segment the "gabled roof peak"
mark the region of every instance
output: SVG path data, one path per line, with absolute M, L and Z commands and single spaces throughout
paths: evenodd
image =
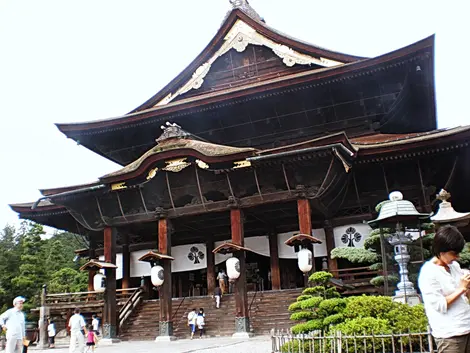
M 228 0 L 231 4 L 233 9 L 238 9 L 242 11 L 247 15 L 253 19 L 261 22 L 265 22 L 265 21 L 254 9 L 251 5 L 250 5 L 248 0 Z

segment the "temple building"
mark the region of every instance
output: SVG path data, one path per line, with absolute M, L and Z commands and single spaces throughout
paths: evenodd
M 155 329 L 154 336 L 173 336 L 172 298 L 194 297 L 213 294 L 218 272 L 233 253 L 213 250 L 237 247 L 242 272 L 233 289 L 236 300 L 233 332 L 249 332 L 248 292 L 291 289 L 304 286 L 304 277 L 297 264 L 296 248 L 286 245 L 287 239 L 298 233 L 312 235 L 320 241 L 313 245 L 314 269 L 325 269 L 337 276 L 352 265 L 330 258 L 330 251 L 336 247 L 361 247 L 371 230 L 365 221 L 375 218 L 375 205 L 386 199 L 391 191 L 398 190 L 422 212 L 435 211 L 435 194 L 442 188 L 452 192 L 455 210 L 469 209 L 470 189 L 464 185 L 470 178 L 470 126 L 437 130 L 434 78 L 434 36 L 377 57 L 366 58 L 336 52 L 293 38 L 274 29 L 245 1 L 231 1 L 232 8 L 214 37 L 200 54 L 173 80 L 139 107 L 120 117 L 95 121 L 56 125 L 61 132 L 81 145 L 123 167 L 88 184 L 41 190 L 43 197 L 34 203 L 10 205 L 22 218 L 82 235 L 89 245 L 89 249 L 77 249 L 77 254 L 99 263 L 117 265 L 106 268 L 106 282 L 104 322 L 109 328 L 108 337 L 114 337 L 118 329 L 116 290 L 145 286 L 148 299 L 160 299 L 160 334 Z M 164 270 L 162 287 L 155 291 L 150 281 L 151 265 L 143 261 L 149 253 L 154 254 L 153 261 L 161 263 Z M 90 291 L 93 287 L 93 275 L 90 271 Z

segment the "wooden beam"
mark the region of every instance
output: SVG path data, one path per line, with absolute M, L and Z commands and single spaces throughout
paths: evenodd
M 117 337 L 118 333 L 117 314 L 116 289 L 116 268 L 108 268 L 105 270 L 106 278 L 106 288 L 104 296 L 104 300 L 105 302 L 103 312 L 103 334 L 104 338 L 112 339 Z M 105 262 L 116 265 L 116 244 L 117 232 L 115 227 L 106 227 L 104 230 L 104 252 Z
M 278 244 L 278 236 L 275 232 L 269 235 L 270 262 L 271 272 L 271 278 L 272 290 L 281 290 L 281 281 L 279 261 Z

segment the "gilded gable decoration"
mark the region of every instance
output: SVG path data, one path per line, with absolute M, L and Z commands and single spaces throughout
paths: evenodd
M 171 93 L 156 104 L 156 106 L 160 106 L 168 104 L 177 97 L 193 89 L 199 89 L 204 82 L 204 79 L 209 72 L 212 64 L 220 57 L 226 53 L 231 49 L 235 49 L 238 52 L 244 52 L 249 45 L 265 46 L 273 50 L 276 55 L 281 58 L 286 66 L 291 67 L 296 64 L 303 65 L 307 65 L 314 64 L 323 67 L 331 67 L 344 64 L 343 63 L 321 57 L 317 58 L 298 52 L 284 45 L 274 42 L 258 32 L 252 27 L 243 21 L 239 19 L 227 34 L 224 39 L 224 43 L 214 55 L 206 62 L 199 67 L 193 74 L 190 80 L 187 82 L 174 93 Z

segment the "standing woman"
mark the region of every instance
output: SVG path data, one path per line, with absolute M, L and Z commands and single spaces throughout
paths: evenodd
M 470 353 L 470 305 L 466 295 L 470 284 L 470 275 L 463 273 L 457 260 L 465 245 L 464 237 L 455 226 L 446 225 L 439 228 L 435 235 L 432 250 L 434 257 L 423 265 L 420 272 L 418 283 L 422 296 L 427 317 L 434 337 L 437 343 L 438 353 Z

